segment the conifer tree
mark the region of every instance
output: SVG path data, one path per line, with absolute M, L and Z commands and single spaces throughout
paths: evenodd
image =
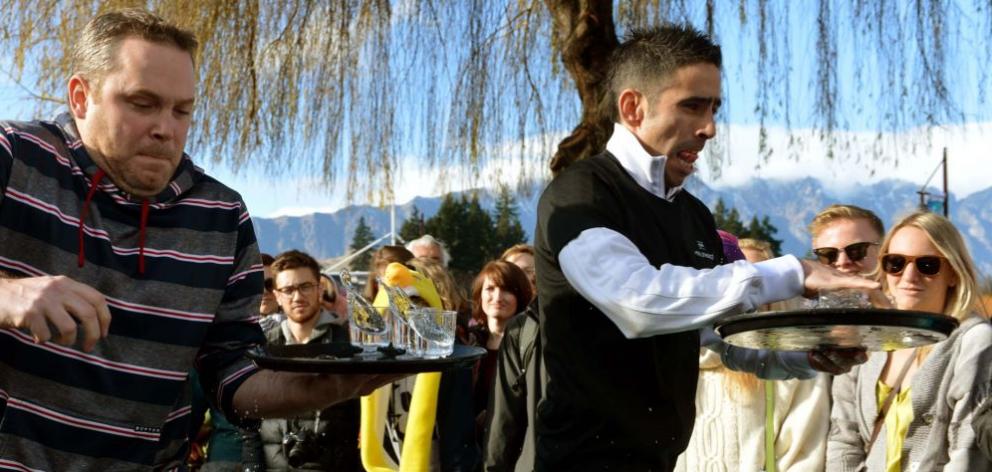
M 408 242 L 418 238 L 426 234 L 426 224 L 423 213 L 421 213 L 418 207 L 414 206 L 413 210 L 409 217 L 403 223 L 398 233 L 399 238 L 404 242 Z
M 736 208 L 732 207 L 728 209 L 722 199 L 718 199 L 713 211 L 713 214 L 717 229 L 721 229 L 730 233 L 738 237 L 744 237 L 745 227 Z
M 781 256 L 781 248 L 782 240 L 775 238 L 778 230 L 775 226 L 771 224 L 768 216 L 764 216 L 759 222 L 758 216 L 753 216 L 744 234 L 749 238 L 767 241 L 770 245 L 771 249 L 775 256 Z
M 493 247 L 495 250 L 494 257 L 498 256 L 502 251 L 516 244 L 527 242 L 526 233 L 522 227 L 519 220 L 516 200 L 507 185 L 501 185 L 493 213 L 494 226 L 493 233 Z
M 732 207 L 728 209 L 722 199 L 718 199 L 713 211 L 714 218 L 717 228 L 728 232 L 740 238 L 748 238 L 762 240 L 768 242 L 775 256 L 780 256 L 782 240 L 776 238 L 778 230 L 770 221 L 769 217 L 765 216 L 760 219 L 755 214 L 746 226 L 741 220 L 737 208 Z
M 349 248 L 351 254 L 363 248 L 374 241 L 375 237 L 371 229 L 366 222 L 364 216 L 361 216 L 354 233 L 352 242 Z M 373 250 L 370 249 L 350 261 L 349 266 L 352 270 L 365 270 L 369 267 Z

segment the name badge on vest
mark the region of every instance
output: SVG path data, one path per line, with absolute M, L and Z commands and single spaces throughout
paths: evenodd
M 706 248 L 705 244 L 701 241 L 696 240 L 696 247 L 694 251 L 694 255 L 699 258 L 704 259 L 711 263 L 715 262 L 715 255 Z

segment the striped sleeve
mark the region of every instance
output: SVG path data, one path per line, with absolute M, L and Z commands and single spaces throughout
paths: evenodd
M 242 218 L 238 228 L 238 239 L 235 265 L 213 323 L 197 357 L 197 368 L 203 388 L 211 402 L 223 411 L 227 419 L 236 425 L 243 426 L 251 423 L 237 416 L 233 409 L 233 398 L 236 391 L 245 380 L 256 372 L 257 368 L 244 355 L 248 349 L 265 343 L 265 338 L 257 322 L 261 294 L 263 290 L 263 270 L 251 220 Z
M 7 132 L 4 124 L 0 123 L 0 202 L 2 202 L 10 176 L 13 159 L 13 147 L 11 137 Z

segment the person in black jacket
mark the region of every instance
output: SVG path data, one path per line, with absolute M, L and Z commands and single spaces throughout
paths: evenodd
M 495 382 L 489 400 L 483 443 L 484 455 L 484 469 L 491 472 L 507 470 L 530 471 L 534 466 L 534 419 L 536 406 L 542 395 L 546 379 L 541 359 L 538 312 L 536 300 L 532 299 L 525 310 L 506 323 L 504 338 L 498 351 Z M 517 244 L 504 251 L 500 258 L 517 266 L 525 273 L 536 296 L 536 276 L 533 247 L 525 244 Z
M 484 440 L 484 470 L 488 472 L 509 471 L 533 471 L 535 448 L 534 419 L 536 410 L 547 381 L 541 353 L 537 303 L 535 299 L 525 311 L 517 315 L 507 323 L 503 340 L 498 353 L 495 383 L 489 402 Z
M 705 144 L 716 134 L 715 114 L 721 103 L 721 50 L 708 37 L 688 26 L 666 26 L 635 32 L 613 52 L 606 80 L 616 123 L 604 153 L 572 164 L 553 179 L 540 198 L 535 239 L 540 328 L 548 385 L 536 414 L 536 470 L 671 470 L 679 453 L 686 448 L 694 420 L 693 402 L 697 380 L 700 332 L 725 315 L 753 309 L 760 305 L 825 288 L 877 289 L 878 283 L 840 273 L 828 267 L 788 256 L 752 265 L 742 260 L 725 266 L 713 216 L 704 204 L 682 188 Z M 726 363 L 771 378 L 812 377 L 814 368 L 839 373 L 866 359 L 862 351 L 851 356 L 762 353 L 720 348 Z

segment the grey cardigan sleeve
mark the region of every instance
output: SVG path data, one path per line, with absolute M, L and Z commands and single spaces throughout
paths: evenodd
M 964 333 L 961 340 L 961 350 L 952 365 L 953 373 L 946 400 L 951 409 L 951 415 L 948 426 L 949 462 L 942 468 L 946 472 L 959 471 L 992 470 L 992 462 L 978 449 L 975 433 L 972 427 L 972 421 L 980 403 L 989 397 L 990 382 L 992 382 L 992 327 L 987 323 L 980 323 Z
M 833 402 L 830 418 L 830 429 L 828 437 L 826 471 L 831 472 L 854 472 L 862 470 L 866 458 L 864 450 L 865 442 L 860 432 L 857 381 L 860 370 L 859 366 L 852 369 L 849 373 L 837 376 L 833 378 L 832 393 Z
M 989 396 L 981 405 L 975 415 L 972 422 L 972 426 L 975 433 L 979 449 L 986 455 L 986 458 L 992 461 L 992 396 Z

